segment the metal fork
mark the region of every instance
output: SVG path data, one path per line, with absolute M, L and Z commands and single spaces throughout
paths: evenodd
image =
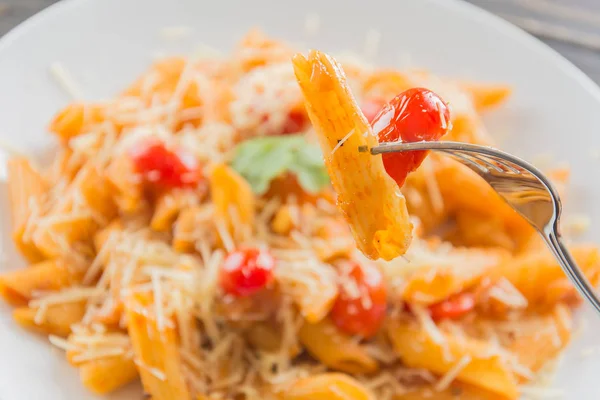
M 403 152 L 419 150 L 431 150 L 444 153 L 453 157 L 481 176 L 507 203 L 521 215 L 539 232 L 565 272 L 579 291 L 595 308 L 600 314 L 600 300 L 594 289 L 571 255 L 561 238 L 559 225 L 562 208 L 561 201 L 557 191 L 545 175 L 535 167 L 523 160 L 510 154 L 490 147 L 465 143 L 441 141 L 441 142 L 384 143 L 369 149 L 361 148 L 360 151 L 370 151 L 373 155 L 394 152 Z

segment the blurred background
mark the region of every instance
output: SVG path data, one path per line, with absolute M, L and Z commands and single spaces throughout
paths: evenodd
M 593 79 L 600 84 L 600 0 L 467 0 L 469 2 L 479 6 L 508 20 L 535 35 L 569 59 Z M 56 0 L 0 0 L 0 37 L 24 20 L 41 10 L 58 1 Z M 393 1 L 420 1 L 418 0 L 389 0 Z

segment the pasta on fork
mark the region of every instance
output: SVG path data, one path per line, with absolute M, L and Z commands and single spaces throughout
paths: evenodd
M 326 54 L 315 51 L 307 59 L 300 55 L 296 55 L 293 60 L 296 75 L 305 98 L 308 112 L 319 139 L 332 184 L 337 193 L 337 203 L 350 226 L 359 249 L 369 258 L 391 260 L 405 253 L 410 244 L 412 229 L 404 197 L 395 183 L 386 173 L 381 157 L 373 157 L 368 153 L 360 153 L 356 150 L 361 146 L 371 147 L 377 144 L 377 139 L 369 124 L 351 93 L 343 71 L 338 63 Z
M 61 349 L 85 387 L 95 394 L 109 394 L 134 381 L 140 381 L 145 394 L 154 400 L 194 399 L 199 400 L 516 400 L 532 389 L 539 373 L 567 347 L 573 331 L 573 313 L 581 300 L 555 261 L 524 222 L 469 170 L 439 155 L 418 152 L 381 157 L 359 152 L 358 147 L 389 141 L 436 140 L 447 134 L 451 139 L 490 144 L 492 140 L 483 127 L 481 113 L 499 105 L 511 91 L 503 85 L 448 81 L 423 72 L 371 67 L 355 61 L 338 62 L 322 51 L 295 56 L 291 46 L 252 30 L 227 57 L 198 59 L 172 57 L 156 62 L 129 87 L 108 102 L 77 102 L 58 112 L 49 128 L 61 144 L 51 164 L 43 170 L 26 157 L 12 158 L 8 170 L 13 242 L 30 266 L 0 271 L 0 297 L 13 308 L 13 320 L 24 329 L 48 337 L 52 345 Z M 600 283 L 600 251 L 593 245 L 575 245 L 572 252 L 592 283 Z M 563 169 L 554 176 L 564 184 L 568 174 Z

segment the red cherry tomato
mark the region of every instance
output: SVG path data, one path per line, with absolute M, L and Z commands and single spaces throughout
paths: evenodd
M 267 286 L 273 279 L 273 269 L 275 266 L 275 260 L 271 254 L 265 250 L 254 248 L 247 248 L 235 251 L 229 254 L 224 261 L 221 269 L 220 278 L 221 286 L 226 293 L 238 297 L 245 296 L 249 296 L 259 291 Z
M 379 269 L 371 264 L 360 265 L 353 261 L 348 275 L 344 279 L 349 281 L 341 284 L 339 290 L 339 294 L 332 308 L 330 315 L 332 321 L 341 331 L 353 335 L 359 335 L 365 338 L 371 337 L 377 333 L 384 319 L 387 306 L 387 295 L 383 277 Z
M 285 123 L 283 129 L 282 134 L 289 134 L 301 132 L 305 128 L 308 121 L 306 114 L 299 110 L 292 110 L 289 114 L 288 118 Z
M 177 187 L 188 187 L 197 185 L 202 177 L 200 168 L 194 156 L 182 150 L 175 151 L 166 147 L 164 142 L 156 138 L 151 138 L 143 141 L 132 148 L 129 153 L 133 161 L 137 173 L 141 174 L 146 181 L 162 186 L 170 188 Z
M 458 319 L 475 308 L 475 295 L 472 293 L 460 293 L 449 298 L 439 303 L 430 306 L 429 309 L 431 317 L 435 320 L 446 319 Z
M 439 140 L 448 130 L 450 122 L 450 116 L 447 104 L 436 94 L 429 90 L 421 88 L 412 88 L 401 93 L 384 106 L 372 122 L 373 131 L 378 137 L 380 142 L 402 142 L 433 141 Z M 405 153 L 388 153 L 383 155 L 383 162 L 387 172 L 396 182 L 399 186 L 403 185 L 408 174 L 417 169 L 427 155 L 426 151 L 416 151 Z

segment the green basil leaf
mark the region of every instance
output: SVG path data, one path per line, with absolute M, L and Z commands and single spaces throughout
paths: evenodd
M 317 145 L 308 143 L 302 134 L 262 137 L 248 140 L 241 143 L 235 150 L 231 166 L 248 181 L 255 193 L 262 194 L 268 190 L 271 181 L 287 172 L 291 172 L 296 175 L 301 186 L 308 192 L 314 193 L 320 190 L 330 182 L 324 165 L 320 149 Z

